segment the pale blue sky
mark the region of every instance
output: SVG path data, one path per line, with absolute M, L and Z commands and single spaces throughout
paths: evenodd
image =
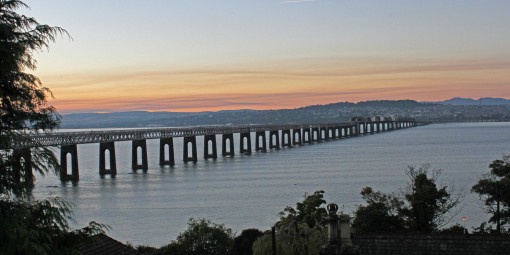
M 321 71 L 333 69 L 361 70 L 377 62 L 379 67 L 385 63 L 391 66 L 437 65 L 460 66 L 475 62 L 484 70 L 490 65 L 490 71 L 476 77 L 491 77 L 485 95 L 475 90 L 462 96 L 510 96 L 510 92 L 501 85 L 510 82 L 508 78 L 499 74 L 510 68 L 510 1 L 476 1 L 464 0 L 420 1 L 402 0 L 398 1 L 328 0 L 289 2 L 274 0 L 156 0 L 148 1 L 118 0 L 61 1 L 57 0 L 30 0 L 31 11 L 25 12 L 43 23 L 65 27 L 73 37 L 74 41 L 60 40 L 48 53 L 40 54 L 38 74 L 50 82 L 47 86 L 53 89 L 58 99 L 78 99 L 81 95 L 79 90 L 60 89 L 63 83 L 73 84 L 78 77 L 109 73 L 136 73 L 154 71 L 160 72 L 218 70 L 244 69 L 250 71 L 277 67 L 286 71 Z M 355 88 L 354 81 L 339 80 L 335 83 L 328 83 L 329 92 L 343 92 Z M 422 90 L 415 100 L 436 97 L 437 87 L 445 85 L 445 79 L 459 74 L 437 76 L 430 80 L 441 80 L 441 84 L 432 84 L 435 90 L 428 93 Z M 103 85 L 106 94 L 115 94 L 115 84 Z M 292 102 L 300 104 L 324 103 L 312 95 L 309 101 Z M 208 89 L 224 85 L 219 78 L 214 83 L 204 84 Z M 397 99 L 399 91 L 386 95 L 386 99 Z M 252 84 L 258 77 L 248 77 L 252 81 L 244 80 L 238 84 Z M 376 99 L 368 94 L 363 98 L 352 97 L 351 100 Z M 363 89 L 374 89 L 391 85 L 379 84 Z M 192 88 L 199 94 L 201 90 L 194 82 Z M 261 93 L 247 88 L 246 94 Z M 180 95 L 185 97 L 194 93 L 188 91 Z M 456 86 L 445 97 L 453 96 Z M 413 99 L 413 94 L 406 92 L 404 96 Z M 314 89 L 303 85 L 304 92 Z M 277 84 L 281 76 L 272 81 Z M 264 94 L 273 93 L 269 88 Z M 73 107 L 62 104 L 65 109 Z M 151 84 L 143 83 L 146 89 Z M 300 92 L 296 88 L 289 92 Z M 301 105 L 281 105 L 287 107 Z

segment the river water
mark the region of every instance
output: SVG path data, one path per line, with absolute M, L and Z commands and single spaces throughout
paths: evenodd
M 407 186 L 405 170 L 408 165 L 430 164 L 434 168 L 439 168 L 443 170 L 439 183 L 452 186 L 466 194 L 459 213 L 451 222 L 462 224 L 469 228 L 489 219 L 481 207 L 482 203 L 475 194 L 470 193 L 471 188 L 488 169 L 490 162 L 510 153 L 510 123 L 465 123 L 431 125 L 383 133 L 270 151 L 266 153 L 254 153 L 248 156 L 236 154 L 234 158 L 219 158 L 215 160 L 203 160 L 201 138 L 198 138 L 199 161 L 195 164 L 182 162 L 182 138 L 175 138 L 176 167 L 159 167 L 159 140 L 148 140 L 149 170 L 134 173 L 131 169 L 131 142 L 116 142 L 116 150 L 118 174 L 115 178 L 100 178 L 98 174 L 99 144 L 78 145 L 80 180 L 78 185 L 62 184 L 56 176 L 37 177 L 35 193 L 38 198 L 49 194 L 62 197 L 74 204 L 75 227 L 81 227 L 93 220 L 112 226 L 109 235 L 121 241 L 139 245 L 161 246 L 176 238 L 178 234 L 186 229 L 188 218 L 207 218 L 216 223 L 222 223 L 236 232 L 249 228 L 269 229 L 278 218 L 278 213 L 286 207 L 302 200 L 304 194 L 320 190 L 326 191 L 325 196 L 328 203 L 338 203 L 342 211 L 351 214 L 362 201 L 359 193 L 365 185 L 384 192 L 398 192 Z M 236 135 L 235 146 L 238 151 L 239 141 Z M 217 150 L 221 153 L 221 142 Z

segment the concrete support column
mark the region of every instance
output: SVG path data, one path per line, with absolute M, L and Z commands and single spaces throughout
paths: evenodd
M 328 128 L 326 127 L 321 127 L 320 130 L 320 139 L 321 137 L 320 141 L 321 140 L 323 139 L 327 141 L 328 139 L 329 141 L 329 137 Z M 323 135 L 324 133 L 324 137 Z
M 31 185 L 33 184 L 32 161 L 31 152 L 29 148 L 24 148 L 26 149 L 15 149 L 13 152 L 12 156 L 15 163 L 13 168 L 14 172 L 15 181 L 19 183 L 21 182 L 21 172 L 23 169 L 24 173 L 23 178 L 25 183 Z
M 292 132 L 293 135 L 292 136 L 293 144 L 296 145 L 296 144 L 301 145 L 303 144 L 302 133 L 301 129 L 293 129 Z
M 303 128 L 302 133 L 302 137 L 301 139 L 303 144 L 306 143 L 311 143 L 313 139 L 312 140 L 312 136 L 311 133 L 310 128 Z
M 108 174 L 112 175 L 110 176 L 115 176 L 117 173 L 116 161 L 115 146 L 114 142 L 106 142 L 104 143 L 100 143 L 99 146 L 99 174 L 102 176 Z M 106 170 L 106 154 L 105 156 L 106 151 L 109 151 L 109 156 L 110 168 Z
M 159 162 L 160 166 L 168 165 L 170 166 L 174 166 L 175 164 L 174 147 L 173 138 L 171 137 L 169 138 L 161 138 L 160 141 L 160 158 Z M 165 146 L 168 145 L 168 159 L 165 159 Z
M 289 130 L 282 130 L 282 147 L 292 147 L 292 142 L 291 131 Z
M 374 122 L 370 122 L 369 125 L 370 123 L 370 132 L 371 134 L 375 133 L 374 127 L 374 125 L 375 127 Z
M 60 177 L 62 181 L 70 180 L 73 181 L 78 181 L 79 179 L 78 158 L 77 147 L 76 143 L 72 145 L 62 145 L 61 148 L 61 168 Z M 70 154 L 71 156 L 71 162 L 72 174 L 68 176 L 67 161 L 67 155 Z
M 235 155 L 234 147 L 234 143 L 233 134 L 223 134 L 222 137 L 222 155 L 225 156 L 231 156 L 231 157 Z M 227 152 L 227 147 L 228 145 L 229 150 Z M 229 142 L 227 145 L 227 139 Z
M 148 169 L 148 162 L 147 151 L 146 140 L 144 139 L 142 140 L 133 140 L 132 143 L 132 170 L 142 169 L 143 171 L 147 171 Z M 142 157 L 141 160 L 143 162 L 138 162 L 138 148 L 141 148 Z
M 197 161 L 197 153 L 196 136 L 192 136 L 188 137 L 184 137 L 183 146 L 183 161 L 186 162 L 191 162 L 196 163 Z M 189 153 L 190 154 L 188 147 L 188 145 L 190 142 L 192 146 L 191 150 L 191 157 L 190 157 Z
M 331 139 L 337 139 L 336 132 L 335 134 L 335 129 L 334 127 L 330 127 L 329 129 L 328 127 L 328 135 L 330 138 Z
M 205 135 L 204 138 L 204 158 L 207 159 L 211 158 L 213 159 L 217 159 L 217 150 L 216 135 Z M 211 152 L 209 152 L 209 143 L 211 140 Z
M 256 151 L 261 151 L 265 152 L 267 151 L 266 136 L 266 132 L 264 131 L 259 131 L 261 132 L 256 132 Z
M 279 131 L 277 130 L 273 131 L 270 131 L 269 140 L 270 141 L 269 146 L 270 149 L 275 149 L 279 150 L 280 148 L 280 144 Z
M 249 132 L 245 132 L 247 133 L 240 133 L 240 153 L 243 154 L 247 154 L 247 155 L 251 154 L 251 133 Z M 246 138 L 246 142 L 245 144 L 245 140 Z
M 321 140 L 320 129 L 318 128 L 312 128 L 311 131 L 311 138 L 310 140 L 312 143 L 316 141 L 320 142 Z

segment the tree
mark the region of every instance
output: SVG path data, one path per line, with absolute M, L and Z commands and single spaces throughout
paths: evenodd
M 232 250 L 234 255 L 249 255 L 253 254 L 253 252 L 252 248 L 253 244 L 259 237 L 263 235 L 263 234 L 260 230 L 256 229 L 246 229 L 242 231 L 240 235 L 235 237 L 233 242 L 233 246 Z
M 0 251 L 4 254 L 55 254 L 72 248 L 72 244 L 78 239 L 99 233 L 103 233 L 104 226 L 93 222 L 86 228 L 72 232 L 67 224 L 72 214 L 69 204 L 57 198 L 40 201 L 35 201 L 31 196 L 31 190 L 33 186 L 32 168 L 39 173 L 44 174 L 59 167 L 58 162 L 50 149 L 42 147 L 31 149 L 29 158 L 26 154 L 24 161 L 31 159 L 32 163 L 30 171 L 21 171 L 21 161 L 15 153 L 16 145 L 23 143 L 31 134 L 48 131 L 57 127 L 59 123 L 59 117 L 54 108 L 48 105 L 46 100 L 51 93 L 36 76 L 27 72 L 36 68 L 36 61 L 33 57 L 33 53 L 45 49 L 60 35 L 68 35 L 64 29 L 40 24 L 33 18 L 18 14 L 16 10 L 23 7 L 28 8 L 21 0 L 0 0 L 0 158 Z
M 296 203 L 296 208 L 289 206 L 284 209 L 284 211 L 280 212 L 280 220 L 276 224 L 277 228 L 278 226 L 294 222 L 306 223 L 310 228 L 313 228 L 324 223 L 327 216 L 327 210 L 323 206 L 327 203 L 324 199 L 324 190 L 319 190 L 310 195 L 306 194 L 305 193 L 303 202 Z
M 385 194 L 378 191 L 374 192 L 371 187 L 366 187 L 362 189 L 361 194 L 363 199 L 367 205 L 360 205 L 354 213 L 353 227 L 358 233 L 377 232 L 400 232 L 405 230 L 405 225 L 403 217 L 400 213 L 404 204 L 402 200 L 395 196 L 390 194 Z
M 324 191 L 319 190 L 310 195 L 306 193 L 303 201 L 296 203 L 296 208 L 289 206 L 284 209 L 280 214 L 280 220 L 275 223 L 276 235 L 277 254 L 287 254 L 292 255 L 306 254 L 308 255 L 319 254 L 322 245 L 326 240 L 327 231 L 325 226 L 327 217 L 327 210 L 323 206 L 327 203 L 324 199 Z M 267 232 L 253 244 L 253 251 L 255 255 L 269 254 L 272 250 L 272 240 L 271 233 Z
M 410 180 L 407 191 L 404 194 L 406 205 L 402 210 L 403 216 L 407 218 L 408 230 L 422 232 L 433 232 L 449 223 L 458 212 L 453 210 L 461 201 L 464 196 L 460 193 L 455 193 L 455 191 L 447 186 L 442 186 L 438 188 L 436 183 L 442 171 L 434 168 L 431 172 L 431 176 L 429 178 L 429 165 L 424 165 L 417 168 L 413 166 L 409 166 L 406 172 Z
M 36 68 L 36 60 L 32 57 L 33 53 L 48 48 L 50 42 L 54 42 L 57 36 L 68 34 L 63 28 L 39 24 L 35 19 L 14 12 L 20 8 L 29 6 L 18 0 L 0 0 L 0 93 L 1 97 L 0 106 L 0 194 L 21 196 L 28 195 L 33 184 L 32 172 L 19 171 L 19 160 L 13 156 L 13 149 L 15 144 L 20 142 L 29 135 L 38 132 L 51 130 L 57 127 L 59 123 L 59 117 L 54 108 L 47 104 L 47 97 L 51 95 L 51 91 L 42 85 L 41 81 L 34 75 L 26 72 Z M 33 169 L 43 174 L 58 168 L 58 162 L 50 149 L 43 147 L 32 149 Z
M 280 255 L 319 255 L 322 245 L 327 241 L 327 227 L 319 226 L 311 228 L 305 223 L 297 223 L 288 225 L 276 231 L 276 253 Z M 272 235 L 270 231 L 268 231 L 254 242 L 253 247 L 253 255 L 265 255 L 272 254 Z
M 456 193 L 453 188 L 446 186 L 442 186 L 438 187 L 436 183 L 442 171 L 434 169 L 429 178 L 429 166 L 425 165 L 420 167 L 409 166 L 406 172 L 410 181 L 406 190 L 398 196 L 377 192 L 373 192 L 372 188 L 368 187 L 364 188 L 361 193 L 367 205 L 360 205 L 355 213 L 354 225 L 357 231 L 362 232 L 395 231 L 411 231 L 428 233 L 437 231 L 451 221 L 451 219 L 459 212 L 453 210 L 460 202 L 464 196 L 460 193 Z
M 496 224 L 496 232 L 501 233 L 504 227 L 510 225 L 510 155 L 504 155 L 502 159 L 495 160 L 489 165 L 490 171 L 488 174 L 483 175 L 481 179 L 472 188 L 472 192 L 478 193 L 480 199 L 484 201 L 486 211 L 491 214 L 489 222 Z
M 222 224 L 217 224 L 213 223 L 209 220 L 203 219 L 190 219 L 188 223 L 188 229 L 178 235 L 177 239 L 168 245 L 161 248 L 161 253 L 154 253 L 157 254 L 188 255 L 226 255 L 231 254 L 231 249 L 233 242 L 234 235 L 231 229 L 227 228 Z

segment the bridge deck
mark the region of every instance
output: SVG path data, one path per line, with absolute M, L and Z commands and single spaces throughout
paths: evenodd
M 176 137 L 183 137 L 200 136 L 221 134 L 242 133 L 295 129 L 318 128 L 345 128 L 352 127 L 355 123 L 350 122 L 346 123 L 309 124 L 293 125 L 240 125 L 208 126 L 180 127 L 170 128 L 146 129 L 113 130 L 101 131 L 65 132 L 44 133 L 32 136 L 28 139 L 23 141 L 19 141 L 12 147 L 19 148 L 55 146 L 78 144 L 97 143 L 121 141 L 127 141 L 149 139 L 154 139 Z

